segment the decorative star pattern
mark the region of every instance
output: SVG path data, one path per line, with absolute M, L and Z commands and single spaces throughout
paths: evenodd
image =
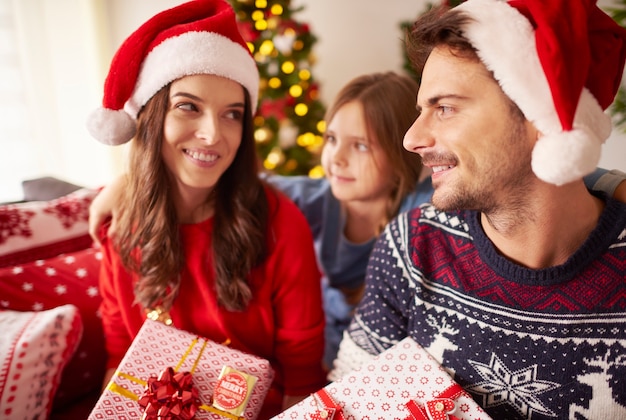
M 496 354 L 492 354 L 489 365 L 470 360 L 469 362 L 484 380 L 466 388 L 470 392 L 483 395 L 484 399 L 484 408 L 493 407 L 503 404 L 509 404 L 515 408 L 528 419 L 532 419 L 532 413 L 536 412 L 544 415 L 556 417 L 556 414 L 549 409 L 536 397 L 540 394 L 557 388 L 561 385 L 553 382 L 537 379 L 537 364 L 532 365 L 517 371 L 512 371 L 500 360 Z

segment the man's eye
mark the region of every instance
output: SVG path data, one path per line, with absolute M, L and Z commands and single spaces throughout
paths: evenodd
M 440 114 L 446 115 L 449 114 L 453 112 L 453 108 L 449 106 L 441 105 L 438 107 Z

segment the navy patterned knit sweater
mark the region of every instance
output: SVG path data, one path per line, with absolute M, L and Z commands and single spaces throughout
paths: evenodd
M 494 419 L 626 419 L 626 205 L 609 199 L 597 227 L 578 251 L 564 265 L 542 270 L 526 269 L 500 256 L 482 230 L 478 213 L 471 211 L 444 213 L 426 204 L 393 220 L 376 243 L 368 266 L 366 294 L 349 329 L 350 338 L 370 355 L 379 353 L 409 335 L 423 346 L 451 372 L 455 378 Z

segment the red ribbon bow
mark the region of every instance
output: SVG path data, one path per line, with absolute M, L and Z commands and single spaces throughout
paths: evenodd
M 141 420 L 189 420 L 193 418 L 199 406 L 198 391 L 193 385 L 192 377 L 190 372 L 175 372 L 172 367 L 168 367 L 157 377 L 151 376 L 148 380 L 144 394 L 139 398 L 138 403 L 145 409 Z
M 426 402 L 425 407 L 421 406 L 413 400 L 406 403 L 406 405 L 411 414 L 404 420 L 458 420 L 458 418 L 450 414 L 455 411 L 456 406 L 455 399 L 465 392 L 461 386 L 455 383 L 430 400 Z

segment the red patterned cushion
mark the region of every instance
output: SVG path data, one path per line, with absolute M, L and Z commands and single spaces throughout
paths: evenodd
M 88 209 L 93 199 L 98 193 L 97 189 L 84 188 L 54 200 L 8 204 L 0 206 L 0 267 L 24 263 L 86 248 L 92 243 L 88 233 Z
M 7 419 L 47 418 L 51 411 L 53 397 L 57 388 L 62 371 L 74 353 L 82 331 L 80 315 L 73 305 L 65 305 L 47 311 L 33 312 L 0 311 L 0 366 L 0 418 Z
M 101 322 L 98 313 L 101 298 L 98 292 L 98 281 L 101 253 L 93 248 L 88 248 L 79 251 L 46 259 L 8 267 L 0 268 L 0 308 L 22 311 L 40 311 L 71 303 L 79 309 L 84 327 L 84 333 L 74 356 L 64 371 L 55 401 L 55 407 L 61 407 L 85 395 L 101 386 L 105 368 L 106 354 Z

